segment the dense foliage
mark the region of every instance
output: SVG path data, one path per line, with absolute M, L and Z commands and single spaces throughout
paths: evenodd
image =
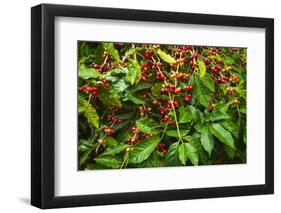
M 246 48 L 223 48 L 191 46 L 113 43 L 78 42 L 79 54 L 78 60 L 79 74 L 78 102 L 79 120 L 79 169 L 141 168 L 146 167 L 158 167 L 192 165 L 208 165 L 238 163 L 246 163 Z

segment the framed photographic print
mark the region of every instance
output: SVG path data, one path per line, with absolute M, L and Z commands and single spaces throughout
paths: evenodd
M 31 8 L 32 70 L 32 109 L 31 204 L 41 208 L 50 208 L 175 200 L 266 194 L 273 193 L 274 187 L 274 20 L 267 18 L 261 18 L 137 10 L 43 4 Z

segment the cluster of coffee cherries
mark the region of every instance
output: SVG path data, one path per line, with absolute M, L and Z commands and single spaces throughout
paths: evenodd
M 169 83 L 168 85 L 167 83 L 167 87 L 164 83 L 162 86 L 161 92 L 164 94 L 168 94 L 169 92 L 174 94 L 178 94 L 182 92 L 182 89 L 179 87 L 177 87 L 173 84 Z
M 104 87 L 108 88 L 110 85 L 109 81 L 105 79 L 101 78 L 98 80 L 100 80 Z
M 155 68 L 159 69 L 163 68 L 163 63 L 159 62 L 151 62 L 149 63 L 143 63 L 141 66 L 142 75 L 141 79 L 144 81 L 145 81 L 149 78 L 148 77 L 152 76 L 152 73 L 149 71 L 152 69 L 157 69 Z M 164 74 L 160 71 L 158 70 L 156 73 L 156 78 L 159 80 L 163 80 L 165 78 Z
M 152 52 L 154 51 L 146 51 L 144 54 L 144 58 L 149 59 L 155 56 L 156 55 Z
M 143 106 L 139 106 L 140 116 L 143 117 L 144 117 L 145 114 L 153 110 L 152 109 L 150 106 L 144 105 Z
M 98 65 L 100 64 L 93 64 L 93 68 L 94 68 L 101 73 L 105 73 L 110 70 L 114 68 L 115 67 L 107 66 L 106 64 L 103 66 Z
M 231 87 L 227 87 L 227 93 L 232 95 L 233 93 L 234 95 L 234 89 Z
M 166 144 L 164 142 L 160 142 L 157 146 L 157 150 L 164 155 L 168 154 L 167 153 L 167 151 Z
M 153 134 L 145 134 L 140 132 L 140 130 L 139 130 L 135 127 L 131 127 L 130 130 L 133 135 L 133 136 L 128 138 L 127 141 L 130 144 L 132 144 L 140 142 L 145 138 L 148 138 L 153 136 Z
M 198 54 L 196 52 L 194 53 L 193 54 L 189 56 L 190 62 L 189 61 L 190 66 L 194 66 L 195 63 L 198 58 Z
M 156 74 L 156 79 L 158 80 L 162 80 L 166 79 L 166 78 L 162 71 L 157 71 Z
M 174 108 L 178 108 L 179 106 L 179 105 L 178 101 L 174 100 L 175 101 L 169 101 L 167 102 L 167 106 L 170 110 L 174 105 Z
M 220 72 L 221 70 L 222 69 L 220 65 L 216 64 L 211 70 L 212 73 L 214 74 L 218 74 L 219 70 Z
M 104 132 L 110 136 L 114 136 L 115 134 L 115 130 L 113 128 L 106 125 L 105 124 L 103 131 L 104 129 Z
M 206 50 L 207 55 L 220 55 L 221 54 L 221 50 L 218 48 L 214 48 Z
M 123 122 L 123 119 L 114 117 L 113 115 L 108 115 L 107 118 L 107 120 L 112 122 L 113 123 L 117 124 Z
M 204 58 L 203 60 L 205 64 L 205 65 L 209 65 L 211 62 L 212 61 L 208 58 Z
M 178 58 L 174 64 L 172 64 L 172 67 L 181 66 L 185 65 L 187 61 L 186 58 L 180 58 L 179 60 Z
M 88 85 L 84 85 L 79 88 L 80 90 L 81 91 L 87 93 L 92 93 L 93 97 L 96 97 L 98 95 L 99 91 L 99 89 L 97 87 Z
M 112 122 L 112 124 L 118 124 L 124 121 L 123 120 L 123 119 L 116 117 L 116 113 L 120 110 L 117 108 L 111 108 L 110 114 L 107 115 L 107 120 L 108 122 Z
M 190 76 L 190 74 L 179 72 L 171 71 L 171 78 L 176 79 L 188 79 Z
M 161 105 L 160 104 L 159 109 L 160 113 L 162 117 L 162 121 L 165 123 L 168 123 L 169 126 L 173 126 L 175 124 L 175 120 L 169 121 L 169 115 L 165 113 L 167 113 L 167 108 Z
M 166 78 L 162 71 L 161 72 L 161 68 L 163 68 L 163 63 L 159 62 L 154 62 L 150 61 L 150 63 L 144 63 L 141 65 L 142 75 L 142 80 L 145 81 L 146 81 L 148 77 L 152 76 L 151 71 L 150 73 L 150 69 L 154 69 L 158 70 L 156 72 L 156 79 L 160 80 L 164 80 Z M 152 57 L 155 55 L 150 56 Z
M 235 74 L 231 74 L 231 76 L 230 81 L 234 84 L 235 84 L 239 81 L 239 77 Z
M 131 127 L 131 129 L 130 129 L 133 134 L 133 137 L 127 139 L 127 141 L 130 145 L 131 144 L 138 142 L 141 142 L 142 139 L 140 135 L 139 137 L 140 133 L 140 131 L 135 127 Z
M 193 94 L 189 93 L 187 94 L 186 94 L 184 99 L 187 103 L 188 102 L 191 100 L 192 96 L 192 95 Z M 190 92 L 193 90 L 193 86 L 191 85 L 189 85 L 185 87 L 185 90 L 188 92 Z
M 216 81 L 218 83 L 224 84 L 225 83 L 228 81 L 229 81 L 229 77 L 227 76 L 219 76 Z
M 192 46 L 176 46 L 173 48 L 173 52 L 177 55 L 181 55 L 180 54 L 183 56 L 186 55 L 188 51 L 191 51 L 195 48 Z

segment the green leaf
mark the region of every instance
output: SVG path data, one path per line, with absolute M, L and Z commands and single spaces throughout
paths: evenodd
M 138 82 L 140 80 L 141 76 L 141 69 L 137 61 L 132 59 L 131 61 L 130 59 L 130 63 L 127 63 L 127 67 L 129 71 L 128 72 L 126 75 L 127 80 L 132 84 L 134 84 Z
M 221 101 L 217 104 L 216 108 L 219 109 L 217 110 L 225 113 L 228 111 L 229 107 L 229 103 L 225 103 L 222 101 Z
M 155 149 L 160 141 L 160 138 L 158 137 L 155 137 L 151 138 L 147 138 L 140 142 L 135 145 L 134 146 L 132 152 L 130 153 L 129 162 L 133 164 L 141 163 L 142 162 L 148 158 Z
M 208 107 L 209 101 L 210 103 L 209 91 L 204 85 L 201 80 L 199 80 L 196 76 L 195 78 L 195 87 L 194 89 L 195 95 L 200 104 L 206 107 Z
M 207 87 L 211 92 L 215 92 L 215 86 L 214 81 L 208 73 L 205 73 L 204 77 L 201 79 L 201 81 L 205 87 Z
M 201 143 L 204 149 L 208 152 L 208 153 L 210 157 L 214 146 L 214 140 L 212 135 L 209 131 L 208 128 L 205 127 L 202 131 L 201 134 Z
M 131 119 L 135 114 L 135 112 L 127 112 L 129 113 L 117 114 L 115 116 L 116 118 L 123 119 Z
M 179 122 L 182 123 L 186 123 L 192 120 L 192 116 L 193 117 L 189 110 L 184 107 L 180 107 L 179 110 Z
M 89 154 L 94 150 L 90 149 L 88 150 L 85 152 L 84 152 L 82 156 L 81 156 L 79 161 L 80 165 L 84 164 L 87 159 L 89 155 Z
M 159 130 L 155 127 L 157 124 L 153 119 L 149 118 L 142 118 L 136 121 L 136 123 L 137 129 L 144 133 L 149 134 L 158 134 L 159 132 Z
M 193 122 L 197 122 L 199 118 L 199 116 L 198 112 L 196 108 L 190 105 L 186 106 L 186 109 L 192 114 L 192 118 Z
M 245 106 L 241 106 L 239 109 L 239 112 L 243 114 L 246 114 L 246 107 Z
M 133 86 L 131 90 L 131 92 L 134 92 L 150 88 L 152 86 L 148 83 L 143 82 L 139 82 L 139 83 Z
M 235 156 L 235 150 L 230 147 L 225 145 L 224 147 L 225 151 L 230 159 L 233 159 Z
M 101 155 L 97 157 L 94 160 L 98 163 L 114 169 L 120 168 L 121 164 L 122 166 L 122 161 L 119 157 L 115 156 L 107 155 Z
M 114 146 L 118 144 L 118 142 L 112 137 L 106 137 L 105 142 L 108 146 Z
M 176 60 L 170 55 L 166 53 L 160 49 L 157 49 L 156 51 L 160 58 L 166 62 L 170 64 L 172 64 L 176 63 Z
M 235 61 L 232 57 L 226 56 L 225 57 L 224 55 L 223 60 L 226 64 L 230 64 L 229 65 L 234 63 Z
M 118 52 L 115 48 L 113 43 L 103 43 L 103 47 L 107 50 L 112 57 L 118 62 L 120 61 L 120 57 Z
M 135 94 L 128 92 L 127 91 L 126 98 L 136 104 L 145 104 L 145 101 L 141 98 L 142 97 L 137 94 Z
M 97 113 L 95 108 L 89 103 L 85 100 L 83 99 L 79 99 L 80 104 L 83 106 L 84 110 L 84 116 L 86 117 L 88 122 L 91 127 L 93 127 L 98 128 L 99 124 L 99 117 Z
M 103 77 L 107 79 L 107 77 L 114 76 L 121 74 L 126 74 L 128 72 L 127 68 L 120 67 L 116 67 L 116 68 L 106 72 Z
M 154 84 L 151 88 L 151 92 L 153 96 L 159 96 L 162 88 L 162 83 L 158 83 Z
M 188 140 L 189 143 L 195 148 L 196 148 L 196 149 L 198 153 L 199 159 L 202 163 L 204 165 L 214 164 L 213 163 L 213 162 L 209 160 L 209 157 L 207 153 L 202 145 L 200 140 L 201 138 L 201 134 L 195 133 L 191 136 L 186 136 Z
M 139 168 L 149 168 L 162 167 L 164 166 L 163 161 L 160 160 L 160 158 L 156 152 L 155 150 L 150 156 L 150 157 L 141 163 L 136 166 Z
M 178 152 L 179 142 L 171 144 L 168 150 L 167 155 L 166 154 L 165 160 L 168 166 L 178 166 L 182 165 L 181 161 L 180 161 Z
M 199 160 L 198 153 L 197 149 L 192 145 L 189 143 L 182 143 L 185 145 L 185 149 L 187 157 L 191 162 L 194 165 L 198 165 Z
M 126 51 L 125 56 L 126 57 L 130 56 L 130 55 L 134 54 L 139 51 L 143 50 L 143 48 L 139 47 L 135 47 L 137 48 L 130 48 L 130 49 Z
M 238 138 L 239 134 L 239 129 L 238 127 L 234 122 L 230 121 L 224 121 L 220 123 L 225 129 L 229 131 L 237 138 Z
M 99 98 L 101 102 L 107 106 L 112 106 L 120 108 L 122 106 L 121 103 L 120 98 L 117 96 L 112 96 L 109 92 L 109 91 L 101 87 L 100 89 L 99 87 L 99 91 L 98 98 Z
M 103 58 L 104 50 L 103 45 L 98 45 L 96 52 L 95 63 L 100 65 L 102 64 L 104 60 Z
M 92 164 L 87 164 L 87 169 L 90 170 L 99 170 L 110 169 L 110 168 L 100 164 L 96 163 Z
M 126 148 L 130 146 L 127 144 L 122 143 L 124 144 L 120 144 L 110 147 L 109 147 L 106 149 L 105 150 L 102 154 L 103 155 L 114 155 L 119 153 L 126 149 Z
M 170 136 L 171 137 L 179 137 L 178 132 L 176 129 L 174 130 L 168 130 L 166 131 L 166 135 Z M 184 136 L 188 134 L 190 130 L 188 129 L 180 129 L 180 132 L 181 136 Z
M 199 75 L 201 79 L 205 76 L 206 72 L 206 67 L 204 61 L 203 62 L 202 58 L 199 57 L 198 60 L 199 74 Z
M 102 74 L 93 68 L 87 68 L 84 66 L 80 66 L 79 69 L 78 75 L 80 79 L 81 78 L 85 80 L 91 78 L 98 78 L 102 76 Z
M 114 89 L 119 92 L 122 92 L 126 90 L 129 86 L 123 79 L 119 79 L 121 80 L 117 81 L 117 83 L 113 84 Z
M 230 116 L 226 113 L 218 111 L 213 111 L 208 115 L 206 120 L 209 121 L 213 121 L 226 120 L 230 119 Z
M 232 148 L 235 149 L 234 142 L 234 141 L 230 132 L 229 132 L 219 124 L 218 123 L 214 123 L 210 125 L 209 128 L 212 134 L 216 137 L 223 143 Z
M 178 150 L 179 158 L 182 164 L 185 165 L 188 157 L 187 154 L 188 151 L 186 146 L 185 143 L 181 143 L 183 144 L 180 144 Z

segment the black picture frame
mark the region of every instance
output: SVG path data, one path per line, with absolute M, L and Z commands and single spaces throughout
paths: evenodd
M 83 206 L 113 204 L 147 202 L 189 199 L 225 197 L 230 196 L 240 196 L 266 194 L 270 194 L 274 193 L 274 20 L 269 18 L 262 18 L 231 16 L 155 11 L 138 10 L 95 7 L 42 4 L 31 8 L 31 11 L 31 114 L 31 204 L 43 209 L 50 208 Z M 209 25 L 261 28 L 265 29 L 266 34 L 265 65 L 266 105 L 265 116 L 266 125 L 265 148 L 265 184 L 257 185 L 235 186 L 216 187 L 210 188 L 185 189 L 121 193 L 86 195 L 78 195 L 56 197 L 54 194 L 55 184 L 54 157 L 54 134 L 55 110 L 54 106 L 55 102 L 54 97 L 55 93 L 54 76 L 54 21 L 57 16 L 70 17 L 93 18 L 155 22 Z

